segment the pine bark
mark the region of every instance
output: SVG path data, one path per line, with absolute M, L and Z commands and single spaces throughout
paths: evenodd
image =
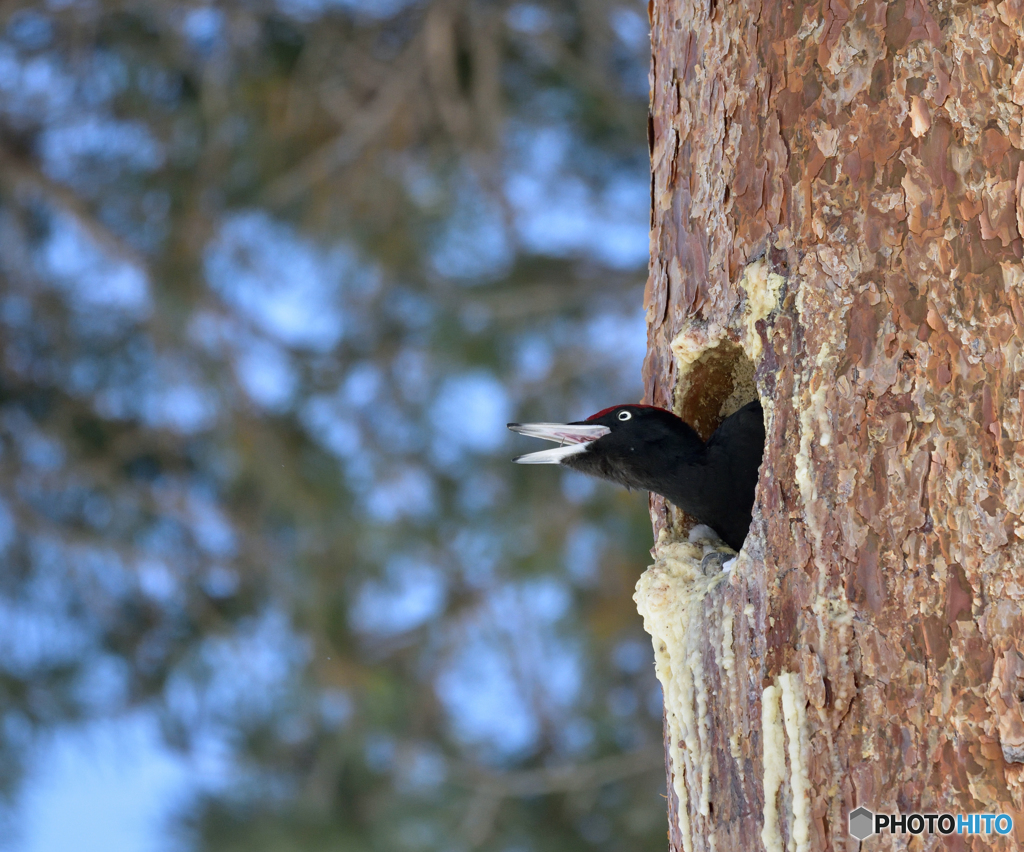
M 655 498 L 656 564 L 638 586 L 637 601 L 653 634 L 666 696 L 672 850 L 855 850 L 860 844 L 848 834 L 848 812 L 861 805 L 877 812 L 1007 813 L 1016 824 L 1011 836 L 923 834 L 915 848 L 1012 849 L 1024 840 L 1024 415 L 1024 0 L 967 4 L 921 0 L 676 2 L 654 0 L 652 15 L 652 266 L 645 299 L 650 331 L 645 379 L 648 402 L 673 407 L 704 430 L 755 388 L 766 409 L 767 442 L 751 532 L 736 568 L 718 578 L 701 570 L 701 546 L 683 546 L 688 520 Z M 869 841 L 873 849 L 906 848 L 910 836 L 884 834 Z

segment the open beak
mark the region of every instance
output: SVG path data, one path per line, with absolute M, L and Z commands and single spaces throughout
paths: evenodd
M 519 456 L 513 459 L 514 463 L 527 464 L 557 464 L 568 457 L 585 451 L 591 442 L 611 432 L 608 427 L 598 425 L 576 424 L 538 423 L 520 424 L 512 423 L 507 426 L 512 431 L 528 436 L 559 443 L 559 447 Z

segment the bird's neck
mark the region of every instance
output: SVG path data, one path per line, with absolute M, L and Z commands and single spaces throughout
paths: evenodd
M 695 516 L 702 514 L 701 509 L 706 501 L 712 472 L 709 468 L 707 451 L 701 440 L 694 435 L 695 441 L 679 451 L 675 456 L 661 464 L 647 466 L 643 473 L 643 484 L 637 486 L 662 496 L 687 513 Z

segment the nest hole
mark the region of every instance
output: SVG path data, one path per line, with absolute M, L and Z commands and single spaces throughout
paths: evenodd
M 706 442 L 723 421 L 748 403 L 760 399 L 755 379 L 754 365 L 740 345 L 724 339 L 718 345 L 709 348 L 687 366 L 683 367 L 677 384 L 675 401 L 677 414 L 694 428 Z M 680 533 L 688 534 L 698 520 L 673 507 L 669 523 Z M 756 484 L 753 499 L 756 506 Z M 760 479 L 760 469 L 757 476 L 757 485 Z
M 723 341 L 703 352 L 688 368 L 677 383 L 676 396 L 676 409 L 679 416 L 693 427 L 704 440 L 708 439 L 723 420 L 746 404 L 759 398 L 754 377 L 754 365 L 740 346 L 730 341 Z

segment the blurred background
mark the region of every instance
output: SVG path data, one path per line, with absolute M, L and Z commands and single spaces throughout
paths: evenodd
M 646 132 L 649 50 L 646 4 L 638 0 L 254 0 L 235 3 L 38 0 L 0 6 L 0 851 L 7 852 L 218 850 L 664 850 L 666 839 L 660 700 L 649 643 L 630 596 L 651 544 L 646 498 L 552 468 L 517 468 L 508 459 L 538 446 L 505 431 L 507 420 L 578 420 L 609 404 L 640 400 L 649 198 Z

